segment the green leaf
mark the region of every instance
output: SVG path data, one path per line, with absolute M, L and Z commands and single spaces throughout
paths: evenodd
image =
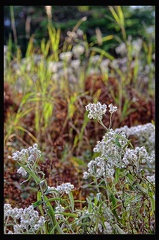
M 120 19 L 112 6 L 109 6 L 109 8 L 115 20 L 119 25 L 120 23 Z
M 115 197 L 111 192 L 110 196 L 109 196 L 112 202 L 112 212 L 119 221 L 119 218 L 116 212 L 116 202 L 117 202 Z
M 98 53 L 99 53 L 107 58 L 111 59 L 109 60 L 114 60 L 114 57 L 110 55 L 110 54 L 103 50 L 99 48 L 95 47 L 91 47 L 90 50 L 94 51 Z
M 41 204 L 39 204 L 41 202 L 42 204 L 42 195 L 40 191 L 38 191 L 37 194 L 37 202 L 34 204 L 38 203 L 37 207 L 38 206 L 40 211 L 43 217 L 44 214 Z
M 56 222 L 55 214 L 54 210 L 50 202 L 47 200 L 49 200 L 44 194 L 43 198 L 44 196 L 44 200 L 48 210 L 48 213 L 52 222 L 53 225 L 57 227 L 56 228 L 58 232 L 58 233 L 63 234 L 63 232 L 59 225 L 57 221 Z
M 115 184 L 117 184 L 119 180 L 120 168 L 116 168 L 115 173 Z
M 41 205 L 43 201 L 41 200 L 34 202 L 33 205 L 35 207 L 37 207 Z
M 71 206 L 72 212 L 74 211 L 74 198 L 72 192 L 70 192 L 69 195 L 70 202 Z

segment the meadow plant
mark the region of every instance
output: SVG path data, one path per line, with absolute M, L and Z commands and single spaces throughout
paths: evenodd
M 83 184 L 82 189 L 87 188 L 89 192 L 84 203 L 83 209 L 75 208 L 75 201 L 73 195 L 74 185 L 68 182 L 54 187 L 47 184 L 44 173 L 39 170 L 38 163 L 41 153 L 36 144 L 26 149 L 13 153 L 12 158 L 18 163 L 20 167 L 17 172 L 25 178 L 28 173 L 28 179 L 32 177 L 39 187 L 37 194 L 37 201 L 27 208 L 12 208 L 10 204 L 4 204 L 4 234 L 35 234 L 39 233 L 44 234 L 122 234 L 154 234 L 155 230 L 155 174 L 150 173 L 145 175 L 145 171 L 142 167 L 142 164 L 150 164 L 154 162 L 154 155 L 152 147 L 147 150 L 145 146 L 151 136 L 153 127 L 150 123 L 145 126 L 137 126 L 132 129 L 124 127 L 120 129 L 112 130 L 112 115 L 118 110 L 112 103 L 108 105 L 98 102 L 96 103 L 90 103 L 85 107 L 88 112 L 88 118 L 96 120 L 103 126 L 106 131 L 101 141 L 98 141 L 93 150 L 95 158 L 90 161 L 87 166 L 87 170 L 83 174 Z M 142 146 L 133 146 L 128 136 L 132 133 L 145 136 L 145 140 L 141 139 L 139 143 L 146 144 Z M 110 122 L 108 127 L 103 124 L 102 119 L 106 113 L 110 115 Z M 40 212 L 33 209 L 38 208 Z

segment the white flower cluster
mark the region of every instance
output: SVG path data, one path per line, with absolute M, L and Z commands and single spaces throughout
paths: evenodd
M 116 167 L 123 168 L 127 167 L 129 165 L 133 166 L 134 168 L 135 166 L 134 171 L 138 171 L 139 169 L 140 164 L 143 163 L 147 162 L 148 157 L 149 155 L 145 147 L 135 147 L 135 149 L 132 149 L 128 148 L 128 139 L 126 138 L 126 134 L 123 132 L 119 133 L 121 134 L 115 132 L 113 129 L 109 129 L 105 135 L 104 135 L 102 140 L 97 142 L 97 143 L 93 150 L 96 154 L 96 152 L 101 154 L 93 160 L 91 160 L 88 164 L 88 171 L 83 173 L 83 178 L 86 179 L 91 176 L 98 178 L 107 176 L 112 178 Z
M 153 151 L 155 148 L 155 126 L 151 123 L 146 123 L 148 124 L 134 126 L 129 128 L 130 127 L 126 126 L 120 128 L 116 128 L 115 131 L 117 133 L 122 132 L 120 131 L 125 132 L 125 133 L 128 139 L 131 136 L 137 137 L 139 141 L 139 145 L 142 146 L 144 145 L 149 152 Z
M 74 59 L 76 60 L 72 60 L 72 63 L 71 61 L 70 65 L 72 68 L 73 69 L 79 69 L 80 65 L 80 60 L 78 59 Z
M 18 151 L 12 154 L 12 156 L 13 160 L 24 163 L 25 164 L 34 164 L 36 161 L 41 155 L 41 151 L 39 150 L 38 149 L 38 145 L 36 144 L 32 145 L 34 146 L 27 148 L 29 149 L 23 149 L 20 151 Z M 21 167 L 16 171 L 23 176 L 26 176 L 27 174 L 27 173 L 23 167 Z
M 90 103 L 86 106 L 85 107 L 88 112 L 89 110 L 88 118 L 93 119 L 91 118 L 96 119 L 100 121 L 102 120 L 102 115 L 106 113 L 107 107 L 107 105 L 105 104 L 102 105 L 100 102 L 97 102 L 97 104 L 93 103 Z
M 154 184 L 155 184 L 155 174 L 151 176 L 148 176 L 146 177 L 148 181 Z
M 105 104 L 102 105 L 100 102 L 95 103 L 97 104 L 93 103 L 90 103 L 86 106 L 85 107 L 88 112 L 89 110 L 88 118 L 93 119 L 91 118 L 96 119 L 99 121 L 103 120 L 102 119 L 102 116 L 106 113 L 107 109 L 107 105 Z M 111 114 L 117 111 L 117 107 L 115 105 L 114 107 L 112 103 L 108 105 L 110 114 Z
M 24 161 L 24 162 L 28 161 L 31 162 L 35 162 L 37 158 L 41 156 L 41 152 L 42 151 L 38 150 L 38 144 L 34 144 L 33 147 L 29 147 L 28 149 L 22 149 L 20 152 L 18 151 L 12 154 L 12 156 L 13 160 L 21 162 Z
M 115 105 L 114 107 L 112 103 L 110 104 L 109 105 L 110 110 L 109 111 L 111 114 L 117 111 L 117 107 Z
M 105 135 L 104 135 L 102 140 L 97 142 L 96 146 L 94 147 L 93 151 L 96 152 L 100 153 L 100 157 L 98 157 L 88 163 L 88 172 L 84 172 L 83 178 L 87 178 L 90 176 L 95 176 L 98 178 L 106 175 L 110 177 L 112 177 L 114 173 L 114 167 L 121 167 L 123 166 L 123 162 L 121 156 L 125 151 L 123 148 L 127 143 L 128 141 L 124 133 L 118 134 L 117 135 L 113 129 L 109 129 Z
M 78 58 L 83 54 L 85 50 L 84 46 L 77 44 L 79 45 L 74 46 L 72 50 L 72 51 L 76 58 Z
M 27 174 L 27 173 L 23 167 L 21 167 L 17 170 L 17 174 L 18 173 L 25 177 Z
M 68 51 L 70 52 L 64 52 L 60 53 L 60 54 L 59 56 L 61 60 L 66 61 L 70 61 L 72 57 L 73 53 L 72 55 L 72 52 Z
M 56 62 L 51 61 L 49 62 L 48 63 L 48 70 L 54 73 L 56 73 L 63 69 L 64 68 L 63 63 L 62 61 Z
M 141 50 L 143 42 L 141 38 L 137 38 L 137 39 L 132 41 L 132 56 L 136 56 L 136 54 L 138 54 Z
M 147 157 L 147 163 L 149 164 L 149 168 L 153 167 L 155 163 L 155 152 L 153 149 Z
M 115 50 L 117 54 L 122 54 L 120 55 L 125 56 L 127 53 L 127 48 L 125 43 L 123 41 L 119 46 L 115 48 Z
M 62 214 L 60 213 L 64 212 L 65 209 L 64 208 L 61 204 L 58 204 L 55 208 L 55 215 L 56 219 L 61 219 L 62 218 Z
M 106 170 L 106 163 L 105 159 L 101 157 L 98 157 L 93 160 L 91 160 L 88 164 L 88 172 L 84 172 L 83 174 L 83 178 L 86 179 L 90 176 L 97 176 L 95 177 L 99 178 L 103 176 L 105 176 Z
M 131 149 L 127 148 L 122 160 L 126 166 L 129 164 L 130 164 L 136 167 L 137 169 L 138 170 L 140 162 L 141 163 L 145 163 L 147 160 L 148 154 L 145 148 L 146 147 L 135 147 L 135 149 Z
M 48 189 L 47 192 L 53 191 L 55 193 L 57 191 L 61 194 L 66 194 L 64 193 L 68 194 L 74 189 L 74 185 L 70 183 L 64 183 L 60 185 L 55 188 L 56 187 L 49 187 L 48 185 Z
M 45 221 L 44 217 L 39 215 L 38 211 L 34 210 L 34 208 L 31 204 L 28 208 L 12 208 L 10 204 L 4 204 L 4 221 L 7 221 L 7 219 L 13 219 L 13 221 L 17 223 L 13 225 L 13 231 L 10 230 L 6 233 L 11 234 L 27 234 L 36 233 L 37 229 L 38 230 L 44 225 Z M 8 220 L 10 221 L 12 220 Z

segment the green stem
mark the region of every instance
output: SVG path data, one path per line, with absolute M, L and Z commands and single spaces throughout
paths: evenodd
M 102 120 L 99 120 L 99 122 L 103 127 L 105 130 L 108 130 L 106 126 L 103 124 Z
M 16 46 L 18 44 L 17 40 L 17 36 L 16 31 L 15 22 L 14 13 L 13 6 L 10 6 L 10 7 L 11 21 L 13 33 L 15 44 L 16 42 Z

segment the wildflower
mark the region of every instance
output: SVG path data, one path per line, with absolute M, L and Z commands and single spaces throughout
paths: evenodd
M 108 66 L 110 62 L 110 60 L 108 59 L 103 60 L 100 64 L 100 67 L 103 72 L 105 72 L 108 67 Z
M 133 40 L 132 43 L 132 56 L 134 56 L 139 53 L 142 47 L 142 39 L 140 38 L 136 39 L 138 40 Z
M 118 47 L 115 48 L 115 50 L 117 54 L 121 54 L 123 56 L 127 54 L 127 48 L 125 43 L 121 43 Z
M 22 176 L 26 176 L 27 174 L 27 173 L 23 167 L 20 167 L 17 171 L 17 173 L 21 174 Z
M 100 102 L 97 102 L 97 104 L 90 103 L 86 106 L 85 107 L 88 112 L 89 110 L 88 118 L 93 119 L 91 118 L 96 119 L 99 121 L 103 120 L 102 119 L 102 115 L 106 113 L 107 107 L 107 105 L 105 104 L 102 105 Z
M 76 33 L 73 31 L 68 31 L 67 34 L 69 38 L 67 38 L 67 40 L 74 39 L 78 38 L 77 37 L 77 33 Z
M 86 179 L 91 175 L 87 172 L 84 172 L 83 174 L 83 178 Z
M 50 61 L 48 64 L 48 70 L 54 73 L 56 73 L 63 68 L 63 62 L 62 61 L 56 62 Z
M 72 52 L 68 51 L 70 52 L 66 52 L 60 53 L 60 55 L 59 56 L 61 60 L 66 61 L 70 61 L 72 57 Z
M 151 183 L 155 183 L 155 175 L 151 175 L 153 176 L 148 176 L 146 177 L 148 181 L 153 182 Z
M 81 60 L 77 59 L 72 61 L 71 62 L 70 66 L 74 69 L 78 69 L 80 65 L 80 61 Z
M 76 58 L 79 58 L 84 52 L 85 51 L 84 46 L 77 44 L 79 45 L 74 46 L 72 50 L 72 51 Z
M 50 187 L 48 186 L 46 193 L 54 193 L 56 196 L 57 191 L 58 192 L 61 194 L 65 194 L 63 193 L 69 194 L 72 189 L 74 189 L 74 185 L 73 185 L 69 183 L 64 183 L 60 185 L 55 188 L 56 187 Z
M 65 208 L 64 210 L 64 206 L 63 208 L 61 204 L 58 204 L 55 208 L 55 215 L 56 219 L 60 219 L 62 217 L 62 213 L 61 215 L 60 213 L 64 212 Z
M 60 192 L 62 194 L 67 193 L 65 194 L 69 194 L 72 189 L 74 189 L 74 185 L 73 185 L 69 183 L 64 183 L 62 184 L 58 186 L 57 186 L 56 190 Z
M 115 131 L 117 133 L 122 132 L 120 131 L 125 132 L 125 133 L 128 139 L 131 136 L 137 137 L 139 141 L 139 145 L 142 146 L 144 145 L 148 152 L 152 152 L 154 150 L 155 146 L 155 126 L 151 123 L 146 123 L 148 124 L 134 126 L 129 128 L 126 126 L 120 128 L 116 128 Z
M 109 105 L 110 110 L 109 111 L 111 114 L 117 111 L 117 107 L 115 105 L 114 107 L 112 103 L 110 104 Z
M 83 32 L 82 30 L 78 28 L 77 31 L 78 36 L 81 37 L 82 37 L 84 33 Z
M 29 147 L 28 149 L 22 149 L 20 152 L 18 151 L 12 154 L 12 156 L 13 160 L 26 163 L 27 162 L 36 161 L 37 158 L 41 156 L 41 152 L 42 151 L 38 150 L 38 145 L 36 144 L 34 144 L 33 147 Z M 22 170 L 21 168 L 20 171 Z
M 34 233 L 34 230 L 38 230 L 40 227 L 44 225 L 45 221 L 44 217 L 43 216 L 39 216 L 39 214 L 35 209 L 34 211 L 34 207 L 31 205 L 27 208 L 19 208 L 21 209 L 16 208 L 12 208 L 10 204 L 4 204 L 4 217 L 5 219 L 9 217 L 11 217 L 8 219 L 13 219 L 14 222 L 18 222 L 14 220 L 14 219 L 18 220 L 19 224 L 14 224 L 13 228 L 13 232 L 8 232 L 8 234 L 13 234 L 11 233 L 17 234 L 21 234 L 25 233 L 29 234 L 30 233 Z

